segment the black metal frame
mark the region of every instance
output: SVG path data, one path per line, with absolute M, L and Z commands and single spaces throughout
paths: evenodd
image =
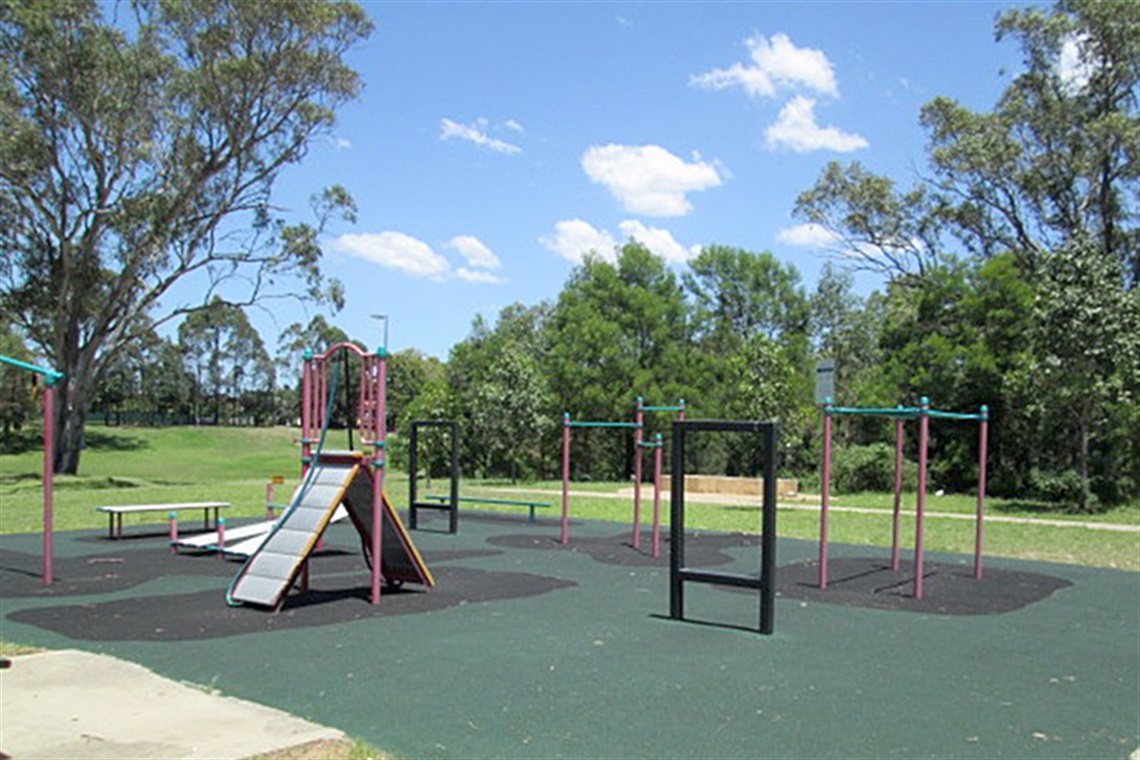
M 768 635 L 774 632 L 776 557 L 777 474 L 776 459 L 777 425 L 773 422 L 752 422 L 705 420 L 678 420 L 673 422 L 672 440 L 671 496 L 670 615 L 673 620 L 684 620 L 684 582 L 692 582 L 757 589 L 759 593 L 759 633 Z M 763 434 L 763 497 L 759 575 L 721 573 L 685 567 L 685 518 L 684 463 L 686 434 L 700 431 Z
M 442 510 L 449 512 L 449 534 L 457 534 L 458 527 L 459 482 L 460 478 L 459 459 L 459 441 L 458 422 L 451 420 L 427 420 L 411 422 L 409 453 L 409 529 L 418 529 L 418 509 Z M 449 429 L 451 442 L 450 485 L 450 498 L 448 502 L 442 503 L 421 502 L 417 500 L 418 474 L 418 436 L 420 427 L 440 427 Z

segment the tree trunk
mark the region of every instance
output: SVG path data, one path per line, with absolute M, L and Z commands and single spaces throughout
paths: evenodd
M 55 423 L 53 470 L 59 474 L 77 474 L 81 455 L 85 442 L 85 428 L 92 383 L 88 374 L 81 371 L 74 376 L 67 376 L 58 386 L 54 425 Z

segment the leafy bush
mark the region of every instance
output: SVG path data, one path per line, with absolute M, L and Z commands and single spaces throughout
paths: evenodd
M 895 453 L 893 447 L 884 443 L 844 447 L 834 449 L 832 457 L 832 486 L 836 492 L 850 493 L 868 491 L 894 491 L 894 463 Z
M 1029 483 L 1030 490 L 1033 497 L 1044 501 L 1074 505 L 1079 504 L 1082 487 L 1081 479 L 1073 469 L 1057 472 L 1043 472 L 1035 468 L 1030 472 Z

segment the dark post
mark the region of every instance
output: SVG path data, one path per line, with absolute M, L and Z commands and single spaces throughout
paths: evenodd
M 671 510 L 670 533 L 670 617 L 675 620 L 682 620 L 684 605 L 683 595 L 684 589 L 681 571 L 684 565 L 684 423 L 679 420 L 673 422 L 671 460 Z
M 776 561 L 777 543 L 777 487 L 776 426 L 771 424 L 764 427 L 764 486 L 762 528 L 760 633 L 768 635 L 774 632 Z
M 409 447 L 409 496 L 408 500 L 409 522 L 409 528 L 413 530 L 418 529 L 418 516 L 416 507 L 417 501 L 418 479 L 418 423 L 413 422 L 411 426 L 411 433 Z
M 776 566 L 777 430 L 774 422 L 721 421 L 711 420 L 704 421 L 678 420 L 673 423 L 673 441 L 671 483 L 670 617 L 675 620 L 684 620 L 684 582 L 693 582 L 757 590 L 759 598 L 759 632 L 768 635 L 774 632 Z M 762 434 L 764 450 L 763 470 L 764 481 L 760 568 L 758 573 L 726 573 L 690 568 L 685 565 L 684 474 L 684 450 L 687 431 L 702 431 Z

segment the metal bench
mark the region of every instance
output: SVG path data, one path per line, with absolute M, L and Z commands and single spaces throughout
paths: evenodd
M 546 502 L 539 502 L 476 497 L 459 497 L 459 502 L 490 504 L 494 505 L 524 507 L 529 509 L 528 521 L 532 523 L 535 521 L 535 508 L 549 508 L 553 504 Z M 446 504 L 450 502 L 450 496 L 440 495 L 430 495 L 423 498 L 431 501 Z
M 231 506 L 230 502 L 194 502 L 190 503 L 179 503 L 101 506 L 96 507 L 96 511 L 108 514 L 109 521 L 108 532 L 108 538 L 117 539 L 123 536 L 123 515 L 130 514 L 157 512 L 169 513 L 174 511 L 199 508 L 203 510 L 204 530 L 210 530 L 210 512 L 213 511 L 213 524 L 217 525 L 220 510 Z

